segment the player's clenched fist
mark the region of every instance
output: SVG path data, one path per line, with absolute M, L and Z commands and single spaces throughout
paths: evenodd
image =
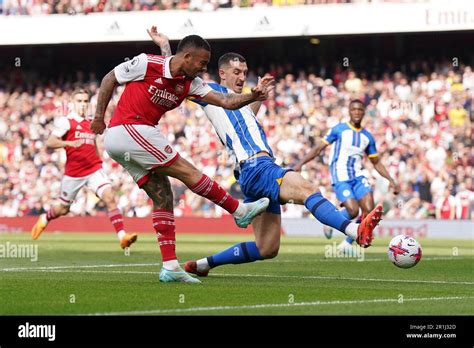
M 91 129 L 94 133 L 98 134 L 102 134 L 104 131 L 106 127 L 106 125 L 104 121 L 99 119 L 94 119 L 91 123 Z

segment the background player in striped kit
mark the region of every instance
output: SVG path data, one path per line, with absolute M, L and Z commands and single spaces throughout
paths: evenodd
M 60 204 L 52 206 L 46 214 L 41 215 L 32 229 L 32 236 L 34 240 L 38 239 L 50 221 L 68 213 L 75 198 L 80 189 L 85 186 L 94 191 L 99 198 L 106 204 L 109 218 L 117 234 L 122 248 L 128 247 L 137 240 L 137 234 L 129 234 L 124 231 L 123 216 L 117 206 L 115 193 L 108 178 L 102 169 L 102 161 L 97 151 L 96 136 L 90 129 L 90 120 L 86 119 L 89 103 L 89 95 L 85 90 L 79 89 L 72 92 L 73 111 L 66 116 L 59 117 L 55 121 L 53 132 L 46 142 L 46 146 L 54 149 L 65 148 L 67 157 L 64 176 L 61 183 Z
M 333 127 L 323 139 L 296 165 L 295 170 L 299 171 L 304 164 L 318 156 L 328 145 L 333 144 L 329 159 L 332 185 L 338 199 L 344 207 L 341 211 L 348 219 L 354 219 L 359 216 L 359 208 L 362 212 L 361 219 L 374 208 L 373 190 L 368 180 L 362 172 L 362 160 L 365 154 L 369 158 L 377 172 L 389 181 L 390 187 L 396 195 L 400 190 L 398 183 L 394 180 L 380 160 L 376 147 L 375 140 L 371 133 L 363 128 L 361 124 L 365 114 L 365 106 L 361 100 L 352 100 L 349 105 L 349 112 L 350 120 L 346 123 L 340 123 Z M 348 235 L 337 247 L 345 251 L 350 251 L 350 247 L 354 240 Z M 332 228 L 325 228 L 326 237 L 332 238 Z

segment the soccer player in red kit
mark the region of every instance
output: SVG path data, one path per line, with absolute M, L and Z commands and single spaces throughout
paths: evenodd
M 266 209 L 269 202 L 268 198 L 245 204 L 235 199 L 216 183 L 179 155 L 156 126 L 163 115 L 168 111 L 178 107 L 185 98 L 193 98 L 228 109 L 237 109 L 258 100 L 265 100 L 273 87 L 273 77 L 266 77 L 249 94 L 222 94 L 211 89 L 197 74 L 205 72 L 210 59 L 210 47 L 207 41 L 196 35 L 190 35 L 180 41 L 176 55 L 167 57 L 143 53 L 117 66 L 102 79 L 95 117 L 91 129 L 98 134 L 105 130 L 104 114 L 115 87 L 119 84 L 126 84 L 125 88 L 111 119 L 105 134 L 105 148 L 112 158 L 121 164 L 153 201 L 153 225 L 157 235 L 163 261 L 159 279 L 164 282 L 185 282 L 200 283 L 198 279 L 192 277 L 179 266 L 175 251 L 175 227 L 173 211 L 173 198 L 168 176 L 174 177 L 181 181 L 194 192 L 210 200 L 232 214 L 237 224 L 242 228 L 251 223 L 252 219 Z
M 102 168 L 102 161 L 97 152 L 96 141 L 96 135 L 90 130 L 90 120 L 85 119 L 89 103 L 89 95 L 85 90 L 77 89 L 72 95 L 74 110 L 69 115 L 60 117 L 55 120 L 53 132 L 46 142 L 46 146 L 54 149 L 65 148 L 67 157 L 64 176 L 61 183 L 60 205 L 53 205 L 47 213 L 41 215 L 31 231 L 33 240 L 37 240 L 50 221 L 68 213 L 71 205 L 80 189 L 85 186 L 94 191 L 98 197 L 104 201 L 108 210 L 108 216 L 117 234 L 122 248 L 128 247 L 137 240 L 137 234 L 129 234 L 124 231 L 124 227 L 122 214 L 118 208 L 115 199 L 115 195 L 110 182 Z

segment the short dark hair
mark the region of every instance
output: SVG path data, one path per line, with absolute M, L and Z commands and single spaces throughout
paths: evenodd
M 184 38 L 179 42 L 177 50 L 177 53 L 181 52 L 188 48 L 193 48 L 197 49 L 201 48 L 207 50 L 205 51 L 211 52 L 211 48 L 209 44 L 206 40 L 201 37 L 197 35 L 189 35 Z
M 238 61 L 243 63 L 246 62 L 246 59 L 241 55 L 237 53 L 232 52 L 228 52 L 221 56 L 218 61 L 218 66 L 219 70 L 223 65 L 229 64 L 230 61 Z
M 359 103 L 362 104 L 362 105 L 365 109 L 365 104 L 362 100 L 358 99 L 354 99 L 350 101 L 349 106 L 349 107 L 353 104 Z

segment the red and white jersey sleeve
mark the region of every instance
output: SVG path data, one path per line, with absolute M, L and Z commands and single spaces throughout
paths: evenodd
M 138 81 L 143 80 L 146 74 L 147 70 L 148 61 L 147 56 L 144 52 L 130 60 L 126 61 L 116 66 L 114 69 L 115 76 L 118 82 L 121 84 L 127 83 L 133 81 Z
M 70 129 L 70 123 L 66 116 L 63 116 L 55 118 L 54 123 L 54 127 L 52 133 L 52 135 L 57 136 L 55 137 L 62 138 Z
M 178 107 L 185 98 L 201 99 L 212 90 L 201 78 L 192 79 L 186 76 L 171 76 L 170 65 L 173 57 L 167 57 L 142 53 L 131 60 L 118 65 L 114 70 L 117 82 L 126 84 L 109 124 L 109 128 L 127 124 L 143 124 L 155 127 L 163 115 L 168 111 Z
M 188 93 L 188 97 L 195 99 L 201 99 L 206 95 L 213 90 L 210 86 L 199 77 L 195 77 L 192 82 Z

